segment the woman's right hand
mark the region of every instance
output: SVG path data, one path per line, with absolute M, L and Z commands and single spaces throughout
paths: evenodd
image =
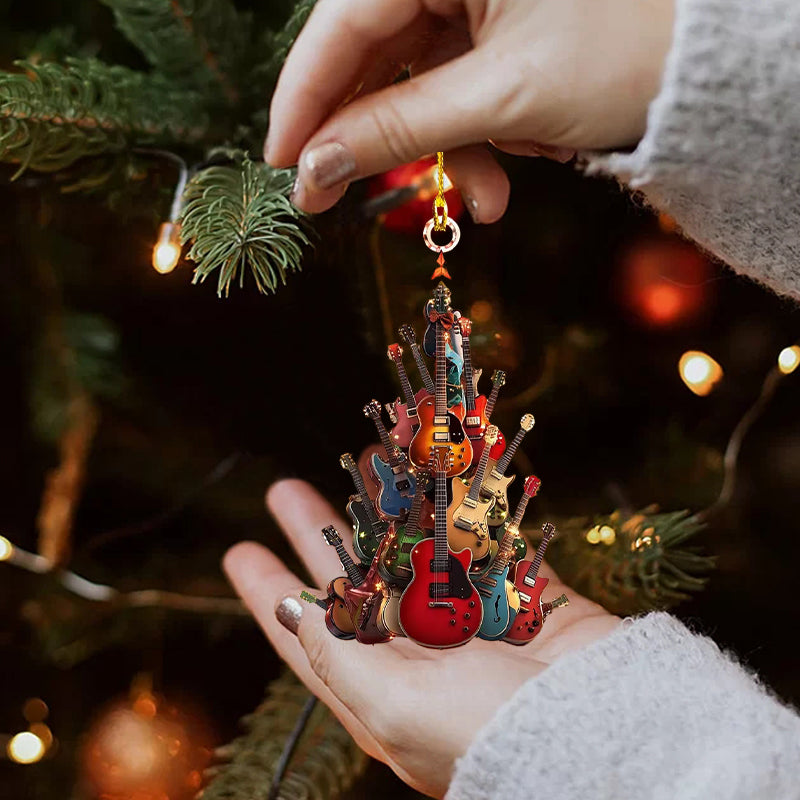
M 575 149 L 603 149 L 636 143 L 644 131 L 648 105 L 658 92 L 665 57 L 671 43 L 674 0 L 319 0 L 286 62 L 273 97 L 265 158 L 272 166 L 298 165 L 298 183 L 292 200 L 310 213 L 325 210 L 337 201 L 350 181 L 383 171 L 438 150 L 447 150 L 447 170 L 477 221 L 492 222 L 505 211 L 509 189 L 505 174 L 484 147 L 489 140 L 507 152 L 565 158 Z M 391 83 L 405 65 L 411 69 L 411 80 Z

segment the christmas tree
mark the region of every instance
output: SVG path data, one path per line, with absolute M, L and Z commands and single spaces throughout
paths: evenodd
M 210 798 L 415 796 L 389 773 L 366 759 L 335 720 L 287 675 L 223 580 L 218 565 L 225 548 L 241 538 L 261 539 L 292 561 L 263 511 L 263 489 L 278 476 L 295 473 L 315 482 L 343 507 L 349 486 L 337 463 L 340 453 L 371 441 L 360 410 L 371 395 L 391 399 L 399 393 L 384 351 L 401 322 L 415 322 L 430 291 L 430 258 L 418 235 L 430 213 L 432 161 L 421 162 L 353 187 L 339 209 L 311 223 L 288 203 L 292 172 L 268 168 L 260 158 L 271 96 L 281 65 L 314 2 L 256 4 L 211 0 L 87 0 L 67 10 L 46 0 L 34 8 L 8 1 L 0 51 L 0 159 L 4 166 L 0 324 L 8 347 L 3 395 L 5 511 L 0 528 L 3 663 L 9 666 L 2 718 L 12 796 L 92 798 L 110 792 Z M 536 433 L 516 457 L 517 473 L 541 475 L 545 484 L 532 519 L 558 518 L 562 533 L 547 555 L 568 584 L 619 614 L 682 606 L 722 627 L 722 638 L 746 651 L 758 644 L 755 622 L 776 600 L 752 598 L 742 627 L 720 621 L 748 568 L 769 576 L 791 567 L 746 533 L 754 519 L 785 547 L 793 516 L 785 499 L 797 478 L 779 440 L 797 397 L 773 358 L 791 338 L 794 313 L 757 288 L 728 279 L 669 227 L 602 182 L 587 182 L 566 166 L 506 161 L 520 192 L 503 223 L 482 230 L 464 223 L 464 243 L 450 260 L 458 302 L 473 320 L 474 362 L 507 370 L 511 378 L 497 405 L 497 420 L 508 431 L 529 407 L 537 413 Z M 696 348 L 717 355 L 726 375 L 706 398 L 692 395 L 679 378 L 679 356 Z M 182 749 L 144 770 L 135 754 L 168 737 Z M 736 470 L 744 434 L 763 411 L 746 467 Z M 800 692 L 795 678 L 774 672 L 771 681 L 785 696 Z M 767 395 L 752 419 L 743 418 L 769 369 Z M 768 648 L 759 665 L 768 675 L 776 660 Z M 456 191 L 449 192 L 451 213 L 459 215 Z

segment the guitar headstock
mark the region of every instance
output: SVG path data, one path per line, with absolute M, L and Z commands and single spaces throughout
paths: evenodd
M 327 544 L 334 547 L 342 544 L 342 540 L 340 535 L 334 526 L 330 525 L 323 528 L 322 530 L 322 534 Z
M 424 493 L 429 489 L 432 478 L 432 473 L 430 468 L 427 466 L 416 471 L 417 492 Z
M 312 604 L 316 604 L 320 602 L 318 598 L 312 594 L 304 590 L 300 594 L 300 598 L 305 601 Z
M 569 605 L 569 601 L 565 593 L 550 602 L 551 610 L 560 607 Z
M 471 328 L 472 324 L 470 319 L 466 317 L 462 316 L 459 319 L 459 323 L 460 329 L 462 336 L 469 337 L 471 334 Z
M 520 426 L 524 431 L 529 432 L 533 428 L 535 421 L 534 416 L 529 413 L 522 416 L 520 422 Z
M 542 527 L 543 535 L 543 541 L 549 541 L 557 535 L 557 530 L 554 524 L 549 522 L 545 522 Z
M 416 344 L 416 336 L 414 328 L 409 324 L 402 324 L 398 330 L 399 333 L 402 338 L 407 344 L 412 345 Z
M 388 358 L 397 364 L 400 364 L 402 361 L 403 349 L 398 343 L 393 343 L 388 346 L 387 354 Z
M 373 399 L 363 407 L 363 412 L 365 417 L 373 419 L 375 421 L 381 421 L 381 405 L 377 400 Z
M 536 475 L 531 475 L 526 478 L 523 487 L 524 494 L 530 498 L 534 497 L 538 492 L 541 486 L 541 481 Z
M 453 462 L 453 454 L 450 447 L 446 445 L 431 446 L 431 455 L 430 464 L 434 472 L 439 473 L 446 473 L 451 469 Z
M 484 436 L 484 442 L 485 448 L 490 448 L 494 446 L 497 441 L 499 434 L 499 428 L 493 425 L 489 425 L 486 429 Z
M 445 313 L 451 310 L 450 305 L 451 294 L 449 289 L 441 280 L 437 285 L 434 291 L 433 305 L 436 312 L 441 313 Z
M 502 370 L 495 370 L 492 376 L 492 382 L 494 386 L 501 387 L 505 385 L 506 379 L 506 372 Z
M 341 467 L 346 471 L 351 472 L 357 468 L 356 463 L 351 453 L 345 453 L 340 456 L 339 462 Z

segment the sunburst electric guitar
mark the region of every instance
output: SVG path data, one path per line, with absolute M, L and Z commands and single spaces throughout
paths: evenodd
M 460 420 L 447 406 L 446 374 L 447 370 L 445 352 L 446 339 L 453 322 L 453 313 L 445 310 L 446 306 L 440 284 L 435 293 L 435 311 L 430 312 L 435 315 L 437 344 L 435 367 L 435 397 L 426 399 L 418 407 L 420 426 L 409 447 L 409 458 L 415 466 L 421 468 L 428 464 L 432 447 L 444 446 L 452 453 L 448 477 L 454 477 L 463 473 L 471 466 L 473 457 L 473 446 L 465 433 Z
M 495 462 L 490 458 L 486 476 L 481 487 L 481 496 L 494 498 L 495 503 L 488 517 L 489 527 L 496 527 L 502 525 L 508 515 L 508 507 L 507 488 L 514 479 L 513 475 L 506 477 L 506 472 L 518 448 L 525 436 L 532 428 L 535 421 L 532 414 L 524 414 L 520 421 L 520 428 L 499 461 Z
M 541 631 L 543 616 L 541 596 L 550 579 L 537 575 L 549 542 L 557 533 L 555 526 L 551 523 L 545 523 L 542 528 L 543 536 L 532 561 L 526 560 L 518 562 L 514 575 L 514 585 L 520 597 L 520 609 L 503 639 L 507 642 L 518 645 L 523 645 L 529 642 Z
M 340 464 L 351 476 L 357 493 L 351 496 L 345 508 L 353 523 L 353 544 L 356 555 L 363 564 L 369 565 L 374 557 L 381 539 L 385 536 L 389 528 L 389 521 L 380 518 L 372 501 L 369 496 L 360 471 L 351 453 L 345 453 L 340 458 Z
M 523 494 L 513 518 L 506 526 L 502 537 L 499 542 L 498 552 L 488 572 L 475 583 L 483 604 L 483 619 L 478 637 L 492 641 L 502 639 L 514 620 L 520 608 L 520 600 L 518 592 L 512 581 L 508 580 L 510 564 L 514 554 L 515 541 L 519 534 L 519 528 L 529 501 L 539 490 L 542 482 L 535 476 L 529 476 L 524 483 Z
M 326 625 L 332 634 L 341 639 L 355 639 L 355 632 L 352 619 L 348 611 L 345 600 L 347 589 L 362 582 L 364 574 L 360 567 L 355 563 L 345 549 L 341 538 L 337 530 L 332 526 L 328 526 L 322 529 L 322 534 L 327 544 L 335 548 L 347 576 L 334 578 L 327 586 L 328 604 L 325 616 Z
M 369 465 L 372 476 L 380 488 L 378 495 L 375 500 L 378 511 L 386 517 L 397 519 L 404 517 L 411 506 L 416 489 L 416 481 L 413 472 L 409 470 L 406 456 L 392 441 L 382 420 L 380 403 L 375 399 L 363 407 L 364 414 L 374 422 L 386 455 L 386 462 L 376 452 L 370 457 Z
M 447 506 L 446 481 L 451 467 L 452 455 L 448 446 L 441 445 L 434 448 L 436 492 L 435 529 L 434 538 L 421 540 L 411 551 L 411 561 L 413 576 L 400 601 L 399 618 L 403 630 L 409 638 L 424 646 L 436 648 L 448 648 L 463 644 L 475 636 L 480 627 L 482 616 L 482 607 L 479 595 L 468 577 L 471 555 L 467 549 L 455 554 L 448 548 L 446 516 Z
M 487 519 L 488 514 L 495 501 L 493 496 L 480 497 L 480 489 L 483 482 L 491 448 L 497 438 L 498 428 L 490 425 L 486 430 L 484 436 L 486 446 L 475 473 L 469 481 L 455 479 L 452 484 L 452 501 L 447 513 L 448 535 L 448 543 L 455 553 L 467 547 L 472 552 L 473 562 L 478 561 L 489 555 L 490 540 Z

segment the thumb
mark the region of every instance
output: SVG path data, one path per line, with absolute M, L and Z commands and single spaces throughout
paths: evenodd
M 347 183 L 415 160 L 432 152 L 485 142 L 491 138 L 514 138 L 518 124 L 513 115 L 521 106 L 513 99 L 519 96 L 514 69 L 504 63 L 504 56 L 486 48 L 476 49 L 410 79 L 362 97 L 343 107 L 325 122 L 304 147 L 298 161 L 298 179 L 292 200 L 301 209 L 314 213 L 327 209 L 339 199 Z

